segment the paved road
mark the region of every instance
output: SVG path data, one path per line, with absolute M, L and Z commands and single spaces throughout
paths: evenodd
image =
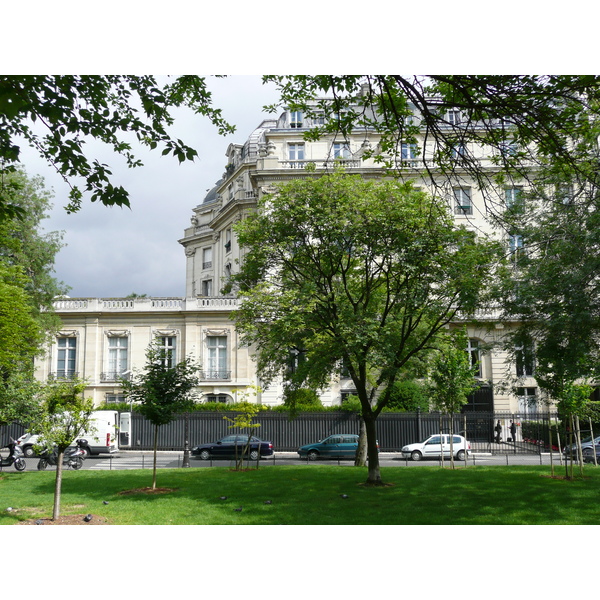
M 153 453 L 149 452 L 123 451 L 115 455 L 98 457 L 91 457 L 84 461 L 84 470 L 95 470 L 151 469 L 153 465 Z M 504 454 L 495 455 L 482 453 L 469 456 L 468 465 L 498 465 L 502 466 L 511 465 L 550 465 L 550 454 L 534 455 Z M 277 452 L 274 457 L 261 460 L 260 466 L 309 465 L 322 463 L 335 464 L 342 466 L 353 466 L 353 460 L 325 460 L 315 463 L 302 460 L 293 452 Z M 440 466 L 440 461 L 436 459 L 429 459 L 417 462 L 405 459 L 398 453 L 388 453 L 384 452 L 380 454 L 381 467 L 423 467 Z M 183 452 L 158 452 L 157 457 L 157 468 L 181 468 L 183 459 Z M 214 466 L 221 467 L 233 466 L 234 461 L 226 460 L 204 461 L 190 456 L 190 468 L 201 468 Z M 28 458 L 26 471 L 36 471 L 38 458 Z M 555 466 L 560 465 L 559 455 L 555 454 L 553 460 Z M 14 470 L 13 466 L 6 470 Z

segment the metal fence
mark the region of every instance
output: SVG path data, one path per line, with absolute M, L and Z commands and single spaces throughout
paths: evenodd
M 450 432 L 451 425 L 453 432 L 464 436 L 471 442 L 472 450 L 493 453 L 521 453 L 536 454 L 546 449 L 544 442 L 548 437 L 549 424 L 556 419 L 556 415 L 545 413 L 522 415 L 503 412 L 486 413 L 473 411 L 454 415 L 451 422 L 450 416 L 437 413 L 381 413 L 377 420 L 377 433 L 380 450 L 384 452 L 399 451 L 404 445 L 423 440 L 433 434 Z M 290 421 L 288 414 L 264 411 L 258 414 L 254 421 L 261 424 L 252 433 L 258 437 L 272 442 L 276 451 L 296 451 L 299 446 L 315 442 L 332 434 L 342 433 L 359 434 L 360 420 L 356 414 L 344 411 L 334 412 L 302 413 Z M 231 423 L 224 419 L 226 413 L 197 411 L 187 414 L 189 446 L 214 441 L 232 432 Z M 172 423 L 158 427 L 158 450 L 181 450 L 184 445 L 186 416 L 180 415 Z M 141 415 L 133 412 L 132 420 L 131 450 L 153 450 L 154 426 Z M 13 424 L 9 426 L 0 426 L 0 444 L 7 445 L 9 437 L 17 438 L 25 432 L 22 426 Z M 502 431 L 498 442 L 494 428 L 500 420 Z M 513 439 L 510 429 L 511 422 L 515 422 L 516 434 Z
M 470 412 L 454 416 L 452 420 L 453 431 L 466 437 L 471 443 L 472 449 L 494 453 L 538 453 L 544 449 L 542 441 L 548 438 L 547 431 L 555 415 L 543 413 L 524 416 L 508 413 L 486 413 Z M 266 412 L 260 413 L 254 420 L 261 425 L 252 432 L 258 437 L 272 442 L 277 451 L 295 451 L 299 446 L 317 441 L 333 434 L 343 433 L 358 434 L 360 429 L 360 420 L 356 414 L 342 411 L 327 413 L 304 413 L 291 420 L 286 413 Z M 422 440 L 433 434 L 451 431 L 451 416 L 435 413 L 382 413 L 377 419 L 377 434 L 381 452 L 397 451 L 407 444 Z M 222 412 L 198 412 L 187 415 L 190 445 L 214 441 L 232 432 Z M 185 418 L 180 416 L 173 422 L 158 429 L 158 447 L 163 450 L 180 450 L 184 445 Z M 153 426 L 140 415 L 133 412 L 131 449 L 148 450 L 153 447 Z M 494 428 L 500 420 L 502 431 L 498 442 Z M 517 429 L 514 439 L 510 432 L 511 421 Z

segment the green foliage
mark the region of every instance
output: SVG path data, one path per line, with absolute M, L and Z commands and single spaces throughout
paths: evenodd
M 12 369 L 7 373 L 0 385 L 0 424 L 19 423 L 27 428 L 34 422 L 40 419 L 42 414 L 42 408 L 40 396 L 43 385 L 34 378 L 30 368 L 23 367 L 18 369 Z
M 284 392 L 284 409 L 290 412 L 290 418 L 294 418 L 299 412 L 304 412 L 319 411 L 323 406 L 316 391 L 305 388 L 293 388 L 288 386 Z
M 122 380 L 124 395 L 137 405 L 136 410 L 157 427 L 171 422 L 177 413 L 190 409 L 193 405 L 195 394 L 194 389 L 198 382 L 197 372 L 199 368 L 191 359 L 187 358 L 171 367 L 165 350 L 155 345 L 151 345 L 146 352 L 146 363 L 142 372 L 135 374 L 131 380 Z
M 462 329 L 450 335 L 440 346 L 439 350 L 432 361 L 427 390 L 433 408 L 446 413 L 458 413 L 467 402 L 469 395 L 479 386 L 475 378 L 477 367 L 471 365 L 467 351 L 467 339 L 466 334 Z
M 71 380 L 58 380 L 47 383 L 42 390 L 42 412 L 41 417 L 32 423 L 32 429 L 40 436 L 39 445 L 40 449 L 56 447 L 62 453 L 78 436 L 90 432 L 90 416 L 93 410 L 93 400 L 82 397 L 87 382 L 77 379 Z
M 416 381 L 404 379 L 394 382 L 387 407 L 388 409 L 406 412 L 414 412 L 418 410 L 427 411 L 429 408 L 429 401 L 423 385 Z
M 9 75 L 0 77 L 0 160 L 4 172 L 13 172 L 20 159 L 20 145 L 24 142 L 31 146 L 68 181 L 80 176 L 84 181 L 84 189 L 72 184 L 67 210 L 78 211 L 84 191 L 91 194 L 91 200 L 108 205 L 129 206 L 128 194 L 124 187 L 112 185 L 110 167 L 86 155 L 86 142 L 92 139 L 102 142 L 124 158 L 130 168 L 143 164 L 135 155 L 129 140 L 132 133 L 137 142 L 151 149 L 162 149 L 162 155 L 171 154 L 180 162 L 194 159 L 198 152 L 180 140 L 172 138 L 167 129 L 174 122 L 170 112 L 175 107 L 187 106 L 196 113 L 208 117 L 221 134 L 232 133 L 235 129 L 222 118 L 221 111 L 211 105 L 212 99 L 204 78 L 196 76 L 181 76 L 161 86 L 153 76 L 93 75 L 30 75 L 20 76 Z M 0 220 L 23 215 L 22 209 L 5 195 L 6 188 L 0 184 Z
M 28 280 L 19 266 L 10 267 L 0 262 L 0 373 L 4 378 L 20 365 L 32 361 L 33 357 L 37 354 L 44 339 L 44 332 L 37 318 L 37 310 L 32 306 L 31 299 L 25 290 Z
M 244 343 L 256 348 L 257 368 L 263 382 L 282 374 L 292 387 L 324 388 L 344 363 L 356 388 L 365 421 L 374 419 L 388 403 L 397 375 L 414 364 L 417 358 L 429 352 L 444 325 L 453 319 L 458 311 L 471 315 L 484 299 L 484 291 L 496 257 L 497 245 L 455 224 L 450 212 L 424 193 L 398 180 L 367 180 L 338 171 L 334 174 L 295 180 L 259 200 L 258 210 L 235 226 L 240 245 L 247 249 L 243 264 L 231 283 L 239 286 L 242 304 L 233 316 Z M 287 368 L 291 349 L 307 349 L 293 371 Z M 377 468 L 377 457 L 369 457 L 370 464 Z

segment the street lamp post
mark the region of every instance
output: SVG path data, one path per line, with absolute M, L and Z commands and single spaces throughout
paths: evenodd
M 190 467 L 190 463 L 189 458 L 190 454 L 189 441 L 189 415 L 187 411 L 184 415 L 184 452 L 183 457 L 182 468 Z

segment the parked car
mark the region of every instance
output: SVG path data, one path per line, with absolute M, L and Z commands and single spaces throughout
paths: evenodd
M 587 436 L 581 440 L 582 453 L 587 449 L 589 449 L 591 453 L 591 448 L 595 445 L 600 444 L 600 436 L 595 437 L 593 441 L 591 436 Z M 574 457 L 578 456 L 577 455 L 577 444 L 567 445 L 563 450 L 563 454 L 568 455 L 572 452 Z
M 301 458 L 308 458 L 308 460 L 315 460 L 319 458 L 354 458 L 357 453 L 359 436 L 352 434 L 334 434 L 318 442 L 302 446 L 298 449 L 298 453 Z
M 404 458 L 410 458 L 414 461 L 422 460 L 423 458 L 434 457 L 438 458 L 442 456 L 442 452 L 445 457 L 450 457 L 451 444 L 450 443 L 450 435 L 443 435 L 437 434 L 429 437 L 421 442 L 410 444 L 403 447 L 401 451 Z M 455 457 L 459 460 L 464 460 L 466 455 L 471 455 L 471 444 L 462 436 L 454 434 L 452 442 L 452 450 Z
M 595 445 L 593 448 L 589 446 L 582 450 L 583 461 L 587 463 L 594 463 L 594 449 L 595 451 L 597 464 L 600 464 L 600 445 Z
M 192 448 L 191 452 L 193 456 L 197 456 L 203 460 L 226 458 L 235 458 L 237 445 L 237 455 L 240 456 L 244 450 L 248 441 L 248 435 L 229 435 L 215 442 L 205 444 L 201 444 Z M 253 435 L 250 439 L 249 451 L 248 455 L 249 459 L 254 461 L 261 457 L 272 456 L 274 452 L 272 442 L 261 440 Z

